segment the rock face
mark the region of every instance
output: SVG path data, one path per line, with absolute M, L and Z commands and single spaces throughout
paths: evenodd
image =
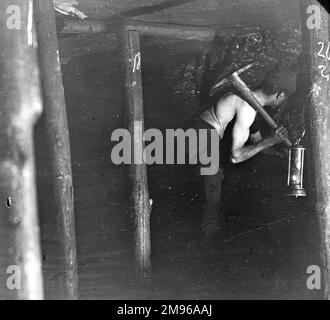
M 240 34 L 232 34 L 220 35 L 209 48 L 204 48 L 204 52 L 200 55 L 196 55 L 189 58 L 185 63 L 181 63 L 174 65 L 167 70 L 168 78 L 175 82 L 175 88 L 173 94 L 173 103 L 186 109 L 187 114 L 193 117 L 199 113 L 208 99 L 210 89 L 222 76 L 225 70 L 232 66 L 242 67 L 253 62 L 255 66 L 242 75 L 242 79 L 252 88 L 257 86 L 268 72 L 276 67 L 282 71 L 286 71 L 291 70 L 296 73 L 299 69 L 298 64 L 298 59 L 301 49 L 301 36 L 299 30 L 295 28 L 273 31 L 258 29 L 244 29 Z M 292 98 L 290 107 L 294 112 L 290 113 L 294 119 L 293 123 L 290 127 L 293 134 L 303 126 L 303 112 L 301 105 L 292 105 L 293 100 Z M 288 125 L 289 121 L 289 112 L 274 115 L 276 120 Z

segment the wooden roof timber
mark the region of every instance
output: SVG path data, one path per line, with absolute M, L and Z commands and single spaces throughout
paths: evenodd
M 213 41 L 216 36 L 226 37 L 230 37 L 236 34 L 243 34 L 255 31 L 260 28 L 241 28 L 237 27 L 229 29 L 217 29 L 206 26 L 185 25 L 148 22 L 136 20 L 122 19 L 117 21 L 112 19 L 111 23 L 105 20 L 95 20 L 87 19 L 83 20 L 69 19 L 65 19 L 59 23 L 58 31 L 60 35 L 59 40 L 61 62 L 64 64 L 68 63 L 72 58 L 97 53 L 111 51 L 115 50 L 117 46 L 116 39 L 116 33 L 120 27 L 124 25 L 127 30 L 138 30 L 142 36 L 152 36 L 157 37 L 159 43 L 161 38 L 166 39 L 167 43 L 185 40 L 198 41 L 204 45 L 199 46 L 203 52 L 206 46 Z
M 116 33 L 119 27 L 124 26 L 125 29 L 139 31 L 140 35 L 155 36 L 160 36 L 183 40 L 196 40 L 210 42 L 214 39 L 216 32 L 214 29 L 204 26 L 194 26 L 174 24 L 157 23 L 134 20 L 130 20 L 116 21 L 111 23 L 101 20 L 91 20 L 87 19 L 83 20 L 79 20 L 65 19 L 64 22 L 63 27 L 60 31 L 61 34 L 87 34 L 110 33 Z
M 198 26 L 192 26 L 173 24 L 168 24 L 128 20 L 109 23 L 103 20 L 88 20 L 90 19 L 81 20 L 65 19 L 58 31 L 63 35 L 76 35 L 73 37 L 60 37 L 59 42 L 62 63 L 67 63 L 72 58 L 94 53 L 110 51 L 116 49 L 116 33 L 121 26 L 128 30 L 138 30 L 142 36 L 149 36 L 164 37 L 173 41 L 182 40 L 193 40 L 208 43 L 212 42 L 218 32 L 210 27 Z

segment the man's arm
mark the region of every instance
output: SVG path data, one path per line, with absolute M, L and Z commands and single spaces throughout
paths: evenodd
M 269 155 L 271 156 L 275 156 L 280 158 L 284 158 L 286 154 L 287 149 L 281 150 L 279 150 L 274 146 L 267 148 L 260 152 L 263 154 Z M 258 132 L 253 133 L 251 134 L 250 132 L 249 142 L 250 140 L 251 144 L 256 144 L 262 140 L 263 138 L 263 137 L 259 130 Z
M 261 141 L 263 138 L 260 132 L 261 131 L 258 131 L 254 133 L 250 133 L 249 139 L 251 143 L 251 144 L 255 144 Z
M 251 145 L 245 145 L 249 137 L 250 133 L 249 127 L 248 127 L 243 123 L 236 121 L 233 130 L 233 140 L 231 161 L 236 164 L 244 161 L 254 156 L 260 152 L 270 147 L 283 141 L 283 137 L 287 137 L 287 131 L 285 128 L 281 127 L 278 128 L 273 136 L 266 138 L 262 139 L 261 134 L 260 136 L 256 135 L 255 137 L 255 143 Z

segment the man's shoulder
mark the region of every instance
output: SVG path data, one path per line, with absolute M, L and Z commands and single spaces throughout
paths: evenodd
M 239 97 L 238 95 L 232 92 L 229 92 L 227 93 L 222 96 L 221 96 L 219 100 L 235 99 Z
M 235 113 L 240 113 L 246 104 L 245 100 L 244 100 L 239 96 L 237 94 L 231 93 L 219 99 L 216 105 L 216 108 L 219 110 L 230 110 Z
M 219 98 L 217 102 L 217 105 L 234 105 L 243 100 L 237 95 L 233 93 L 227 93 L 227 94 Z

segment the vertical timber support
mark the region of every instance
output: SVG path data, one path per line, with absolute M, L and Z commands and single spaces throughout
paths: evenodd
M 324 8 L 315 0 L 301 0 L 302 25 L 303 45 L 303 61 L 308 67 L 307 79 L 306 80 L 309 84 L 309 89 L 306 95 L 310 100 L 306 112 L 306 116 L 310 139 L 311 150 L 313 157 L 314 182 L 316 189 L 316 208 L 319 219 L 320 230 L 321 234 L 321 255 L 324 265 L 323 287 L 326 299 L 330 299 L 330 160 L 330 69 L 330 56 L 328 14 Z
M 0 5 L 0 70 L 1 74 L 0 91 L 0 231 L 0 299 L 43 299 L 43 283 L 36 190 L 35 163 L 33 136 L 34 126 L 42 110 L 41 97 L 37 59 L 37 48 L 34 19 L 34 7 L 33 0 L 1 0 Z
M 150 254 L 151 250 L 150 225 L 151 203 L 150 205 L 147 176 L 147 168 L 142 155 L 144 147 L 143 135 L 144 129 L 143 95 L 142 88 L 141 61 L 140 40 L 140 36 L 138 31 L 123 28 L 118 34 L 118 38 L 122 54 L 124 89 L 125 87 L 125 102 L 128 119 L 128 128 L 132 138 L 132 154 L 134 154 L 134 162 L 130 166 L 130 176 L 132 187 L 132 192 L 131 197 L 135 220 L 135 236 L 137 272 L 140 279 L 145 279 L 149 277 L 151 272 Z
M 53 208 L 57 223 L 57 236 L 59 243 L 59 251 L 60 273 L 65 275 L 62 281 L 63 298 L 68 299 L 78 299 L 78 281 L 77 272 L 75 228 L 73 188 L 69 134 L 65 100 L 59 56 L 58 42 L 56 30 L 55 17 L 53 6 L 53 0 L 36 0 L 36 12 L 37 32 L 39 47 L 40 68 L 44 101 L 44 112 L 41 119 L 44 136 L 51 161 L 51 170 L 50 174 L 55 206 Z

